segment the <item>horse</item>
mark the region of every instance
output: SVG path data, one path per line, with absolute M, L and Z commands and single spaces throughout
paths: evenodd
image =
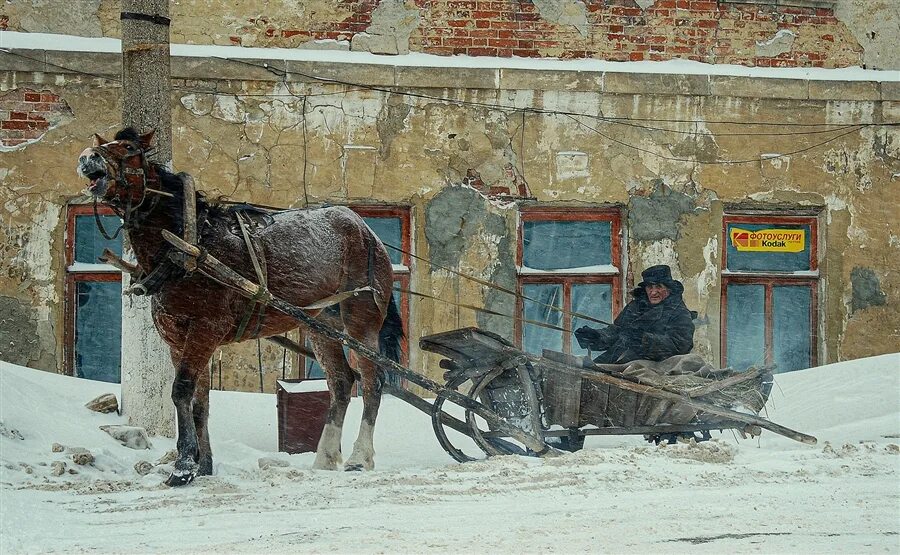
M 181 236 L 185 228 L 184 183 L 189 174 L 176 174 L 147 158 L 152 152 L 153 131 L 142 134 L 130 127 L 117 132 L 112 142 L 94 134 L 93 145 L 80 152 L 76 172 L 90 182 L 87 189 L 96 202 L 107 204 L 119 215 L 137 261 L 137 292 L 151 295 L 151 309 L 155 327 L 169 347 L 175 372 L 171 396 L 177 416 L 177 457 L 166 485 L 181 486 L 214 471 L 208 430 L 209 398 L 208 362 L 218 347 L 239 341 L 277 335 L 298 327 L 297 321 L 241 294 L 199 271 L 190 272 L 173 261 L 173 250 L 160 234 L 163 229 Z M 306 313 L 399 362 L 403 334 L 402 323 L 393 295 L 392 263 L 382 242 L 358 215 L 345 206 L 283 210 L 266 210 L 215 202 L 196 192 L 196 233 L 200 247 L 246 278 L 268 288 L 271 294 L 297 307 L 315 306 Z M 313 469 L 337 470 L 341 462 L 341 431 L 354 383 L 360 379 L 364 405 L 359 432 L 344 470 L 370 470 L 374 468 L 373 433 L 381 399 L 382 377 L 375 363 L 359 355 L 352 370 L 340 341 L 311 332 L 309 337 L 314 355 L 324 370 L 331 397 Z M 323 308 L 314 303 L 337 294 L 336 304 Z M 109 237 L 98 217 L 97 222 L 103 235 Z

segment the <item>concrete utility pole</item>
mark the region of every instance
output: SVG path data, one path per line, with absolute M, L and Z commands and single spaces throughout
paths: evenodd
M 169 13 L 168 0 L 121 0 L 121 13 L 123 66 L 123 125 L 133 127 L 142 133 L 151 129 L 155 130 L 155 149 L 153 161 L 170 166 L 172 157 Z M 172 437 L 175 433 L 175 417 L 171 394 L 174 372 L 168 347 L 155 329 L 150 313 L 150 299 L 146 297 L 124 297 L 123 302 L 122 327 L 122 409 L 132 425 L 141 426 L 151 433 Z M 131 286 L 127 275 L 123 277 L 123 288 Z

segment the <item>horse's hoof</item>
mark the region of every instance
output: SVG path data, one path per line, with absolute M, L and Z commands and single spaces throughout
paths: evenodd
M 348 472 L 360 472 L 364 470 L 365 470 L 364 465 L 360 464 L 349 464 L 349 463 L 345 465 L 344 470 Z
M 179 473 L 179 471 L 175 471 L 164 481 L 165 485 L 172 487 L 177 487 L 186 485 L 192 482 L 196 475 L 192 472 L 183 473 Z

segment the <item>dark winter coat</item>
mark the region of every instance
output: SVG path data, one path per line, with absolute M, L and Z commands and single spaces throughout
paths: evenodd
M 695 314 L 688 310 L 682 298 L 683 286 L 680 282 L 674 281 L 669 283 L 670 293 L 666 299 L 656 305 L 651 305 L 644 288 L 640 287 L 634 290 L 634 298 L 619 315 L 611 326 L 599 330 L 583 327 L 575 332 L 581 346 L 597 351 L 604 351 L 594 361 L 600 363 L 622 363 L 640 359 L 659 361 L 675 355 L 689 353 L 693 347 L 694 319 Z

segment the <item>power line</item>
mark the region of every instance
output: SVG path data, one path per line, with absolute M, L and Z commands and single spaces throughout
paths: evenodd
M 546 115 L 556 115 L 593 118 L 603 122 L 654 131 L 703 136 L 781 136 L 822 134 L 854 128 L 899 126 L 900 122 L 842 124 L 816 123 L 743 121 L 731 120 L 695 120 L 672 118 L 641 118 L 621 116 L 606 116 L 567 111 L 515 106 L 506 104 L 462 100 L 371 85 L 366 85 L 294 71 L 293 73 L 317 82 L 335 84 L 350 88 L 338 91 L 319 93 L 252 93 L 230 92 L 179 86 L 172 88 L 185 92 L 201 94 L 253 97 L 292 97 L 297 98 L 336 95 L 366 90 L 463 106 L 469 106 L 515 113 L 523 112 Z M 725 132 L 717 133 L 685 130 L 643 125 L 635 122 L 718 125 L 795 127 L 804 128 L 829 127 L 825 129 L 809 131 L 776 131 L 731 133 Z M 4 49 L 0 52 L 47 65 L 72 73 L 119 83 L 122 81 L 114 77 L 78 70 Z M 291 88 L 286 80 L 288 72 L 265 63 L 261 64 L 239 59 L 217 58 L 263 69 L 285 79 L 281 82 Z

